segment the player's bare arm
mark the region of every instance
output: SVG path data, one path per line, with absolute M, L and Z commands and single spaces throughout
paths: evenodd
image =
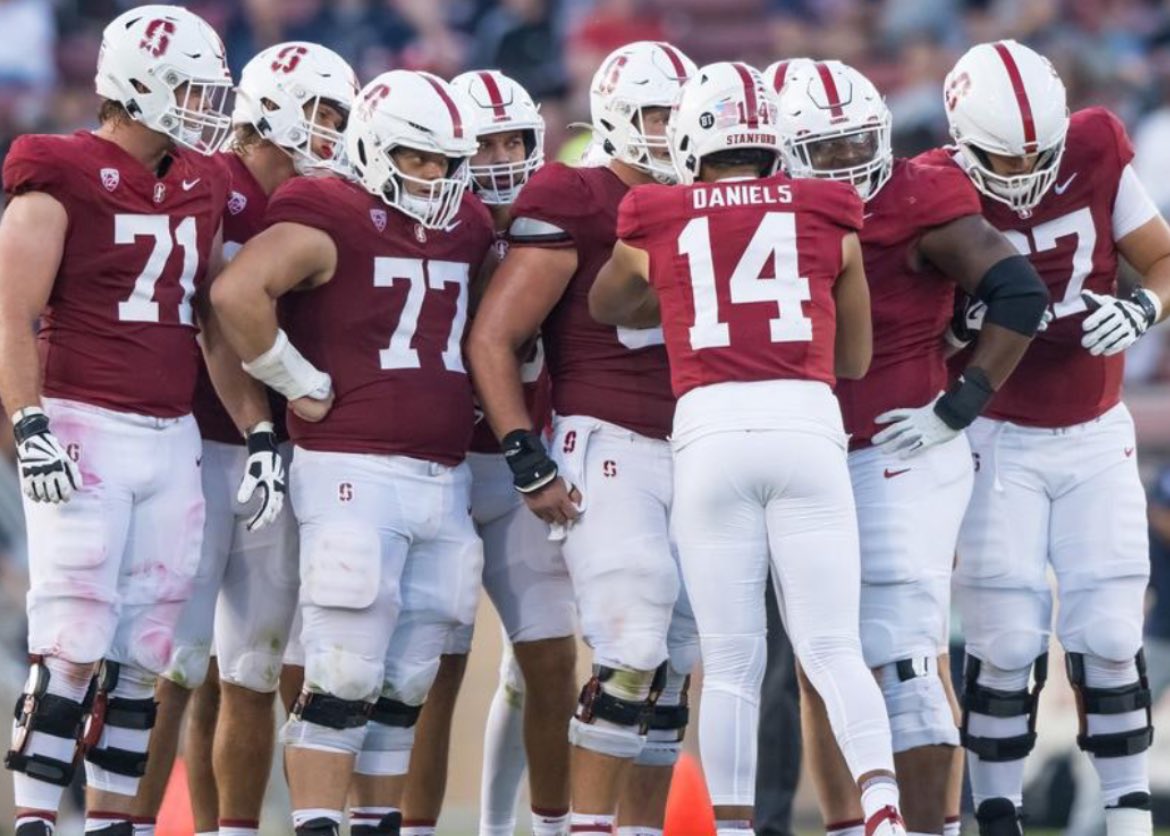
M 986 376 L 992 391 L 997 390 L 1012 372 L 1024 354 L 1042 319 L 1050 298 L 1045 285 L 1028 260 L 1019 253 L 1006 237 L 980 216 L 969 215 L 930 230 L 918 242 L 918 254 L 956 282 L 968 294 L 988 307 L 969 367 L 980 369 Z
M 296 289 L 308 289 L 322 285 L 332 277 L 337 258 L 335 245 L 328 234 L 301 224 L 278 223 L 249 241 L 212 285 L 211 303 L 220 321 L 224 336 L 249 373 L 285 396 L 296 414 L 305 420 L 316 421 L 324 417 L 332 403 L 332 386 L 327 374 L 314 368 L 289 342 L 277 322 L 275 303 L 281 296 Z
M 834 287 L 834 295 L 837 318 L 835 350 L 835 372 L 838 377 L 850 379 L 860 379 L 867 373 L 872 358 L 873 346 L 869 291 L 865 273 L 860 242 L 856 233 L 850 233 L 842 239 L 842 270 Z
M 574 250 L 513 246 L 493 277 L 481 302 L 467 342 L 467 352 L 474 384 L 489 423 L 501 442 L 519 432 L 525 436 L 510 462 L 516 472 L 515 462 L 532 459 L 535 468 L 529 489 L 522 492 L 531 510 L 547 522 L 564 525 L 577 517 L 578 513 L 565 482 L 555 478 L 556 471 L 539 440 L 535 435 L 524 397 L 520 371 L 522 349 L 539 330 L 541 325 L 560 299 L 577 268 L 577 256 Z
M 619 240 L 616 244 L 610 259 L 601 269 L 589 293 L 589 309 L 594 319 L 603 324 L 633 328 L 653 328 L 661 324 L 661 315 L 657 295 L 648 283 L 649 267 L 649 257 L 646 251 Z
M 50 430 L 48 418 L 40 407 L 40 367 L 34 325 L 48 302 L 61 261 L 69 218 L 63 204 L 47 194 L 32 192 L 12 198 L 0 220 L 0 355 L 6 359 L 0 366 L 0 401 L 13 422 L 23 491 L 34 501 L 65 502 L 81 484 L 80 472 Z

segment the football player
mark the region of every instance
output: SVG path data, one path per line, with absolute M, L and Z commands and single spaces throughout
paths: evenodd
M 948 817 L 957 828 L 958 796 L 947 787 L 960 739 L 937 655 L 947 647 L 951 569 L 959 525 L 972 488 L 971 454 L 963 432 L 1020 360 L 1044 312 L 1049 296 L 1037 273 L 1004 236 L 983 219 L 977 192 L 960 171 L 892 157 L 890 113 L 876 87 L 858 71 L 837 61 L 799 61 L 768 68 L 773 80 L 784 74 L 779 103 L 783 152 L 789 174 L 851 183 L 865 202 L 865 221 L 860 237 L 872 302 L 874 360 L 864 379 L 840 381 L 837 392 L 850 441 L 848 463 L 857 510 L 861 550 L 861 633 L 865 662 L 874 670 L 886 701 L 905 819 L 910 833 L 943 833 Z M 863 834 L 860 805 L 832 739 L 822 706 L 805 682 L 805 740 L 829 834 Z M 945 392 L 947 375 L 943 337 L 951 316 L 955 283 L 987 306 L 990 317 L 960 381 Z
M 670 777 L 686 723 L 685 679 L 697 657 L 697 641 L 683 596 L 668 526 L 671 497 L 669 433 L 674 404 L 661 332 L 608 327 L 592 321 L 587 309 L 587 292 L 616 239 L 617 207 L 630 186 L 675 178 L 663 133 L 674 96 L 695 67 L 678 49 L 666 43 L 638 42 L 618 49 L 601 64 L 591 85 L 592 122 L 609 165 L 576 168 L 550 163 L 534 174 L 513 205 L 508 254 L 489 283 L 471 331 L 468 352 L 480 400 L 525 502 L 541 519 L 559 528 L 585 638 L 594 653 L 594 673 L 582 690 L 568 736 L 572 744 L 572 832 L 582 834 L 611 833 L 617 808 L 619 833 L 660 829 Z M 551 457 L 524 401 L 520 356 L 539 331 L 547 352 L 555 414 Z
M 346 126 L 346 147 L 356 178 L 294 177 L 271 197 L 264 229 L 244 246 L 212 287 L 212 301 L 223 312 L 225 332 L 253 375 L 290 399 L 289 431 L 295 446 L 289 486 L 299 522 L 305 687 L 281 732 L 298 836 L 337 833 L 351 789 L 350 824 L 354 834 L 395 833 L 402 819 L 398 805 L 413 742 L 415 723 L 451 632 L 474 619 L 482 569 L 482 549 L 469 515 L 470 473 L 464 460 L 474 421 L 471 387 L 461 358 L 471 276 L 476 275 L 493 239 L 492 223 L 483 205 L 466 193 L 468 160 L 477 148 L 472 114 L 457 91 L 432 74 L 397 71 L 382 74 L 363 89 Z M 281 299 L 281 328 L 273 307 Z
M 1064 84 L 1046 58 L 1012 40 L 975 45 L 956 64 L 945 80 L 944 99 L 954 146 L 930 153 L 930 160 L 965 172 L 981 193 L 983 215 L 1029 259 L 1050 290 L 1054 318 L 968 433 L 976 467 L 972 498 L 959 534 L 955 595 L 967 643 L 962 730 L 982 834 L 1018 834 L 1024 760 L 1034 744 L 1038 692 L 1045 680 L 1053 600 L 1047 577 L 1049 566 L 1056 575 L 1060 605 L 1056 627 L 1081 716 L 1077 743 L 1089 756 L 1100 778 L 1109 834 L 1151 833 L 1147 751 L 1151 742 L 1150 699 L 1141 647 L 1143 600 L 1149 572 L 1145 498 L 1138 474 L 1133 422 L 1120 396 L 1125 349 L 1163 316 L 1170 298 L 1170 230 L 1133 172 L 1133 148 L 1119 119 L 1100 107 L 1068 114 Z M 1116 267 L 1122 256 L 1142 278 L 1141 287 L 1119 296 Z
M 1 397 L 13 420 L 28 529 L 31 588 L 28 597 L 30 672 L 18 709 L 6 766 L 15 772 L 16 832 L 23 836 L 52 833 L 60 797 L 85 756 L 87 785 L 87 833 L 130 834 L 131 804 L 146 765 L 147 742 L 155 719 L 154 680 L 169 662 L 174 628 L 198 568 L 204 509 L 200 480 L 200 438 L 191 410 L 199 362 L 198 325 L 204 328 L 209 363 L 220 384 L 239 395 L 230 399 L 237 427 L 255 427 L 269 415 L 261 389 L 239 373 L 238 361 L 219 350 L 213 321 L 194 305 L 218 256 L 231 175 L 214 155 L 231 126 L 223 105 L 232 85 L 220 38 L 205 21 L 182 8 L 150 4 L 127 11 L 105 27 L 95 82 L 101 101 L 99 129 L 66 136 L 25 136 L 15 142 L 4 162 L 4 186 L 11 199 L 0 225 Z M 264 520 L 276 516 L 283 501 L 275 467 L 261 474 Z
M 516 799 L 525 765 L 524 740 L 506 741 L 500 736 L 527 729 L 533 833 L 542 836 L 568 832 L 569 783 L 567 727 L 575 702 L 575 618 L 572 591 L 559 544 L 550 542 L 548 526 L 528 511 L 515 488 L 497 439 L 483 420 L 478 421 L 467 459 L 472 473 L 472 515 L 484 546 L 484 586 L 502 620 L 509 647 L 504 670 L 518 666 L 518 675 L 505 673 L 494 695 L 486 731 L 480 835 L 513 834 Z M 473 189 L 493 215 L 497 235 L 495 263 L 505 249 L 511 207 L 528 179 L 544 161 L 544 121 L 524 87 L 496 70 L 465 72 L 450 83 L 472 103 L 479 147 L 469 166 Z M 403 804 L 404 836 L 431 836 L 439 815 L 445 786 L 452 716 L 472 637 L 470 626 L 453 637 L 419 720 L 416 745 Z M 534 428 L 549 425 L 548 382 L 539 339 L 532 344 L 521 374 Z M 526 695 L 525 680 L 540 684 Z M 523 710 L 523 724 L 509 714 Z
M 742 63 L 717 63 L 700 68 L 683 87 L 667 131 L 681 187 L 646 186 L 630 191 L 620 206 L 617 246 L 590 291 L 590 311 L 602 322 L 640 328 L 663 322 L 674 391 L 679 399 L 670 440 L 675 458 L 673 520 L 685 579 L 699 628 L 704 669 L 700 743 L 719 836 L 750 831 L 755 781 L 758 706 L 765 659 L 764 586 L 773 574 L 796 656 L 823 699 L 863 800 L 867 834 L 902 834 L 887 718 L 879 690 L 863 661 L 858 628 L 858 542 L 840 411 L 832 390 L 836 377 L 863 376 L 872 356 L 868 291 L 856 232 L 862 225 L 862 205 L 855 191 L 845 184 L 794 180 L 778 171 L 777 102 L 758 71 Z
M 206 508 L 202 557 L 194 592 L 177 624 L 171 659 L 156 692 L 160 714 L 151 738 L 150 766 L 140 788 L 136 814 L 152 820 L 159 812 L 173 761 L 184 710 L 193 693 L 197 703 L 188 720 L 185 747 L 196 832 L 236 836 L 256 833 L 274 745 L 273 696 L 281 670 L 281 658 L 296 605 L 298 581 L 295 519 L 288 513 L 275 523 L 261 528 L 259 502 L 243 503 L 233 484 L 251 452 L 273 453 L 287 441 L 281 400 L 274 396 L 272 426 L 257 426 L 248 434 L 248 447 L 219 401 L 208 375 L 200 374 L 193 411 L 203 439 L 202 479 Z M 261 228 L 268 196 L 291 176 L 335 168 L 343 157 L 341 129 L 357 92 L 356 76 L 346 62 L 330 49 L 311 43 L 280 43 L 261 52 L 244 67 L 236 93 L 231 147 L 222 154 L 234 182 L 224 217 L 224 254 L 229 258 Z M 208 678 L 214 627 L 216 674 Z

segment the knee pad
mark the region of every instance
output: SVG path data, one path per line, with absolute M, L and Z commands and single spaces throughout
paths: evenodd
M 882 666 L 877 672 L 890 723 L 892 748 L 897 753 L 927 746 L 959 746 L 959 732 L 955 725 L 948 699 L 938 674 L 936 656 L 917 659 L 904 659 Z
M 232 661 L 221 656 L 219 660 L 221 681 L 258 693 L 273 693 L 277 689 L 282 665 L 282 656 L 268 652 L 252 650 L 242 652 Z
M 381 572 L 381 544 L 379 534 L 375 528 L 366 526 L 347 526 L 333 524 L 312 528 L 305 539 L 302 557 L 302 601 L 319 607 L 358 610 L 365 609 L 373 604 L 379 595 Z
M 1031 752 L 1036 740 L 1035 730 L 1040 693 L 1046 681 L 1048 657 L 1045 653 L 1023 668 L 1023 687 L 1008 689 L 994 688 L 980 682 L 981 674 L 988 678 L 991 671 L 984 672 L 985 662 L 967 654 L 961 700 L 962 707 L 960 733 L 962 746 L 986 762 L 1014 761 L 1025 757 Z M 969 733 L 969 716 L 972 712 L 992 717 L 1026 717 L 1028 730 L 1025 734 L 1007 738 L 978 737 Z M 1030 691 L 1027 686 L 1030 667 L 1034 684 Z M 995 665 L 987 664 L 986 668 L 993 669 Z
M 344 700 L 332 694 L 316 692 L 305 689 L 298 697 L 281 732 L 281 742 L 288 746 L 315 749 L 357 755 L 361 750 L 368 722 L 373 709 L 373 703 L 359 700 Z
M 1131 664 L 1122 666 L 1118 672 L 1123 679 L 1131 679 L 1128 684 L 1104 687 L 1091 681 L 1105 677 L 1094 676 L 1094 662 L 1113 668 L 1119 667 L 1116 663 L 1070 652 L 1065 656 L 1069 680 L 1076 694 L 1080 727 L 1076 742 L 1081 749 L 1099 758 L 1112 758 L 1139 754 L 1148 750 L 1152 743 L 1153 732 L 1151 710 L 1152 701 L 1143 651 L 1139 650 Z M 1145 712 L 1145 724 L 1140 728 L 1110 733 L 1090 733 L 1087 721 L 1087 715 L 1119 715 L 1138 711 Z
M 392 659 L 387 663 L 384 675 L 384 681 L 380 690 L 380 696 L 409 705 L 421 705 L 426 699 L 438 673 L 442 658 L 436 656 L 428 661 L 419 661 L 409 664 L 402 664 Z
M 646 766 L 672 766 L 677 762 L 689 720 L 689 693 L 690 676 L 678 673 L 673 667 L 667 665 L 664 686 L 653 706 L 648 724 L 647 738 L 644 747 L 635 759 L 636 764 Z
M 662 675 L 657 671 L 634 671 L 618 669 L 602 665 L 595 665 L 593 675 L 583 688 L 579 698 L 578 707 L 570 727 L 570 741 L 580 747 L 616 757 L 629 758 L 636 757 L 643 747 L 652 711 L 651 697 L 657 679 L 659 692 L 662 686 Z
M 415 736 L 415 726 L 422 709 L 422 705 L 410 705 L 383 697 L 375 704 L 362 748 L 355 764 L 355 772 L 365 775 L 381 776 L 406 774 L 409 767 L 409 759 Z
M 316 684 L 321 691 L 347 701 L 373 702 L 381 691 L 385 666 L 381 659 L 374 659 L 350 652 L 336 646 L 322 647 L 314 642 L 305 649 L 305 680 Z
M 81 701 L 47 691 L 52 675 L 43 658 L 38 656 L 32 659 L 29 676 L 15 707 L 15 721 L 10 749 L 6 753 L 4 764 L 8 769 L 25 774 L 34 779 L 60 786 L 70 786 L 83 755 L 82 732 L 90 698 L 88 693 Z M 73 757 L 68 761 L 50 757 L 30 751 L 30 739 L 33 732 L 74 742 L 75 746 Z
M 155 723 L 157 706 L 152 696 L 157 676 L 147 671 L 104 659 L 95 675 L 93 703 L 85 729 L 86 761 L 114 775 L 139 778 L 145 774 L 149 734 Z
M 194 690 L 201 686 L 205 680 L 209 668 L 210 654 L 210 646 L 175 646 L 166 669 L 161 674 L 164 678 L 185 689 Z
M 509 650 L 502 655 L 500 670 L 500 680 L 504 688 L 510 693 L 522 699 L 526 688 L 524 676 L 516 659 L 514 653 Z

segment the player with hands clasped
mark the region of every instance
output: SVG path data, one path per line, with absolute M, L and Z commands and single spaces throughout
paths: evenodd
M 1046 571 L 1055 571 L 1060 602 L 1056 633 L 1064 649 L 1081 721 L 1077 741 L 1100 775 L 1108 834 L 1150 834 L 1148 753 L 1152 732 L 1141 642 L 1143 602 L 1149 572 L 1145 498 L 1137 470 L 1133 422 L 1120 398 L 1125 349 L 1162 316 L 1170 294 L 1170 231 L 1131 169 L 1133 151 L 1120 120 L 1101 107 L 1068 114 L 1063 83 L 1047 59 L 1013 40 L 973 46 L 956 64 L 945 81 L 944 100 L 955 146 L 929 153 L 930 160 L 966 173 L 981 193 L 984 216 L 1029 259 L 1051 292 L 1053 318 L 968 432 L 976 464 L 973 494 L 960 531 L 954 589 L 967 643 L 962 728 L 981 833 L 994 836 L 1019 834 L 1024 761 L 1034 744 L 1038 692 L 1045 680 L 1053 604 Z M 1118 257 L 1124 257 L 1142 278 L 1143 286 L 1122 297 L 1117 288 Z

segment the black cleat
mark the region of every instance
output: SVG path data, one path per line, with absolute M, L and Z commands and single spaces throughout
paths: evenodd
M 351 836 L 399 836 L 402 824 L 402 815 L 400 811 L 394 811 L 387 814 L 375 825 L 362 824 L 358 825 L 351 825 L 350 832 Z
M 331 819 L 323 817 L 312 819 L 295 828 L 295 832 L 296 836 L 338 836 L 339 832 L 339 824 Z
M 15 836 L 53 836 L 54 830 L 50 823 L 40 819 L 25 821 L 16 828 Z
M 994 798 L 983 801 L 975 812 L 980 836 L 1022 836 L 1021 818 L 1020 813 L 1012 801 L 1006 798 Z
M 1149 793 L 1140 791 L 1125 794 L 1119 798 L 1117 803 L 1112 807 L 1117 808 L 1127 808 L 1147 811 L 1151 810 L 1151 797 Z
M 133 824 L 129 821 L 122 820 L 112 823 L 97 830 L 87 832 L 84 836 L 134 836 Z

